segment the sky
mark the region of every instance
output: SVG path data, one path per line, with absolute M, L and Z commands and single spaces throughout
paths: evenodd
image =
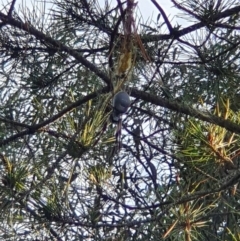
M 136 11 L 140 11 L 142 16 L 145 21 L 153 19 L 153 21 L 156 21 L 158 15 L 158 11 L 154 5 L 151 1 L 152 0 L 136 0 L 134 1 L 138 3 Z M 176 17 L 177 13 L 178 13 L 177 9 L 176 9 L 172 7 L 173 5 L 170 0 L 157 0 L 158 3 L 163 9 L 173 25 L 180 24 L 181 26 L 186 25 L 186 21 L 183 20 Z M 17 0 L 16 2 L 16 6 L 26 6 L 31 9 L 31 5 L 38 3 L 48 2 L 52 2 L 52 0 Z M 8 3 L 12 1 L 10 0 L 0 0 L 0 5 L 2 10 L 2 6 L 7 4 Z M 117 0 L 107 0 L 114 6 L 116 6 L 117 2 Z M 51 9 L 53 4 L 49 3 L 45 5 L 47 9 Z M 105 0 L 95 0 L 98 1 L 100 5 L 104 5 Z

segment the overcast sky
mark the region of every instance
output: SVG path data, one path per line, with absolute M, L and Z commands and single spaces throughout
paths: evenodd
M 153 19 L 153 21 L 156 21 L 158 13 L 158 11 L 151 1 L 152 0 L 135 0 L 135 2 L 139 2 L 138 3 L 136 11 L 138 12 L 140 11 L 145 21 L 148 20 Z M 177 23 L 181 25 L 186 25 L 186 21 L 183 20 L 176 17 L 178 11 L 174 8 L 172 6 L 171 0 L 157 0 L 158 4 L 162 7 L 173 25 L 177 24 Z M 47 2 L 51 2 L 51 0 L 17 0 L 16 2 L 16 6 L 26 6 L 31 9 L 31 5 L 39 3 Z M 12 1 L 10 0 L 0 0 L 1 5 L 5 5 L 10 2 Z M 114 5 L 112 6 L 116 6 L 117 2 L 116 0 L 110 0 L 108 1 Z M 47 9 L 51 9 L 52 5 L 53 4 L 47 4 L 46 7 Z M 98 0 L 99 4 L 104 4 L 105 0 Z

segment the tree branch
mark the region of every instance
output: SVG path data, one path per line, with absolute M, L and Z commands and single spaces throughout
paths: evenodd
M 206 23 L 200 22 L 190 26 L 177 31 L 176 32 L 175 34 L 179 37 L 188 34 L 205 26 L 206 26 Z M 231 8 L 217 14 L 213 17 L 212 21 L 216 21 L 230 16 L 234 14 L 238 14 L 240 11 L 240 6 L 236 6 L 238 7 Z M 164 35 L 143 35 L 141 38 L 142 42 L 146 43 L 149 42 L 157 41 L 162 40 L 167 40 L 172 38 L 172 36 L 168 34 Z
M 170 35 L 174 35 L 174 31 L 175 32 L 171 24 L 166 15 L 164 11 L 161 7 L 155 0 L 151 0 L 152 2 L 156 7 L 162 15 L 165 22 L 167 26 L 170 33 Z
M 13 0 L 10 7 L 8 14 L 9 18 L 11 16 L 14 9 L 14 6 L 16 2 L 16 0 Z
M 96 97 L 101 93 L 106 93 L 108 92 L 108 88 L 106 87 L 98 91 L 96 91 L 88 95 L 77 101 L 65 108 L 57 114 L 46 120 L 38 124 L 30 126 L 24 124 L 18 123 L 18 126 L 26 127 L 28 129 L 23 131 L 9 137 L 4 140 L 0 141 L 0 147 L 18 139 L 18 138 L 22 138 L 27 135 L 36 133 L 39 129 L 51 123 L 52 123 L 61 117 L 65 114 L 69 112 L 73 109 L 79 106 Z
M 174 111 L 183 113 L 184 114 L 200 119 L 200 120 L 215 124 L 225 128 L 230 131 L 235 133 L 239 133 L 240 135 L 240 125 L 239 125 L 228 120 L 218 117 L 207 112 L 204 112 L 178 102 L 172 101 L 167 100 L 150 94 L 142 91 L 138 90 L 134 88 L 130 90 L 131 96 L 135 97 L 156 105 L 159 106 L 165 107 Z
M 211 114 L 207 112 L 204 112 L 183 104 L 184 103 L 179 103 L 174 101 L 170 101 L 140 90 L 133 88 L 129 90 L 132 96 L 139 99 L 146 101 L 155 105 L 164 107 L 172 110 L 178 112 L 197 118 L 204 121 L 218 125 L 232 132 L 240 134 L 240 125 L 216 116 Z M 28 129 L 18 133 L 4 140 L 0 141 L 0 147 L 26 135 L 33 134 L 43 127 L 55 121 L 61 117 L 68 112 L 77 107 L 98 96 L 99 93 L 106 93 L 110 90 L 106 87 L 98 91 L 92 93 L 75 102 L 61 111 L 57 114 L 50 118 L 38 124 L 28 127 Z
M 6 23 L 7 24 L 14 26 L 27 32 L 34 36 L 38 39 L 46 42 L 52 45 L 55 49 L 66 52 L 80 62 L 80 63 L 93 72 L 105 82 L 110 89 L 111 83 L 111 82 L 110 78 L 101 71 L 93 64 L 87 60 L 75 50 L 66 46 L 59 41 L 56 40 L 31 26 L 27 22 L 23 23 L 11 17 L 9 17 L 1 12 L 0 13 L 0 19 Z

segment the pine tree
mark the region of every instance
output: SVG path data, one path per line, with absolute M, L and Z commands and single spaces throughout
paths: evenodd
M 2 0 L 0 14 L 0 99 L 1 103 L 0 114 L 0 231 L 0 240 L 83 240 L 106 241 L 135 240 L 139 241 L 164 240 L 201 241 L 240 240 L 239 216 L 240 144 L 240 113 L 239 109 L 240 49 L 239 31 L 240 21 L 240 6 L 238 0 L 169 0 L 178 13 L 178 20 L 184 19 L 188 25 L 182 26 L 174 23 L 173 15 L 169 16 L 160 1 L 148 0 L 158 14 L 156 19 L 143 20 L 137 1 L 132 0 L 120 1 L 74 0 L 34 1 L 32 6 L 27 6 L 14 0 Z M 117 124 L 110 121 L 113 96 L 120 91 L 126 91 L 131 99 L 131 105 L 126 113 L 122 115 Z

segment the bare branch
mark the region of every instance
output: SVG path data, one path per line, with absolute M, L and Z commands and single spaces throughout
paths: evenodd
M 13 0 L 10 7 L 8 14 L 9 17 L 12 16 L 12 13 L 14 9 L 14 6 L 16 2 L 16 0 Z

